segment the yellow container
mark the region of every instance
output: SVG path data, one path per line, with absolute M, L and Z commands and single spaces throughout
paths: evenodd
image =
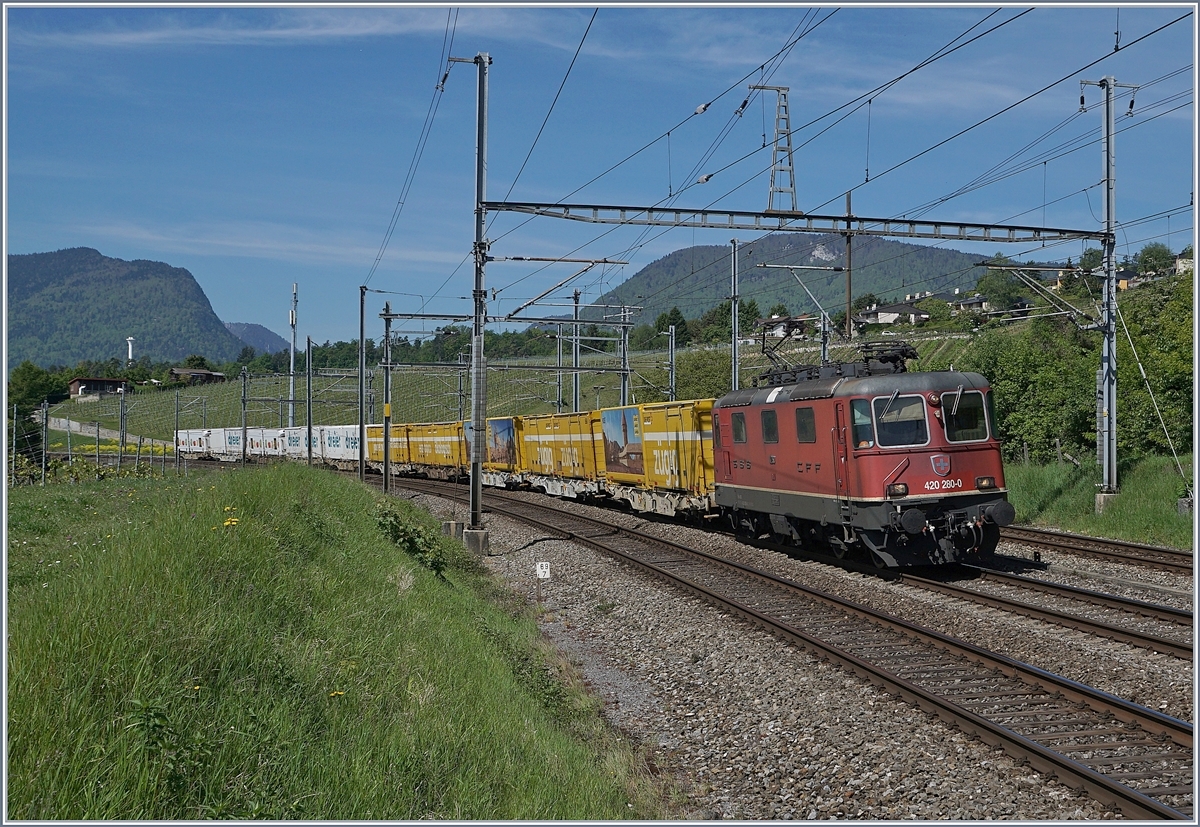
M 600 414 L 603 430 L 604 459 L 607 479 L 611 482 L 657 491 L 675 491 L 704 496 L 712 491 L 713 463 L 711 442 L 712 424 L 712 399 L 647 404 L 602 410 Z
M 407 425 L 392 423 L 390 431 L 390 443 L 391 463 L 398 464 L 408 463 Z M 367 443 L 367 458 L 369 462 L 383 464 L 383 425 L 366 425 Z
M 599 419 L 596 412 L 581 412 L 522 417 L 521 451 L 524 470 L 530 474 L 549 477 L 596 480 L 603 475 L 604 465 L 598 450 Z
M 462 421 L 449 423 L 419 424 L 408 425 L 408 461 L 415 465 L 438 467 L 463 468 L 469 465 L 467 449 Z

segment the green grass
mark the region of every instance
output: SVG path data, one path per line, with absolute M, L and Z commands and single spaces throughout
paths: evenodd
M 1080 469 L 1069 463 L 1041 465 L 1006 464 L 1005 473 L 1010 498 L 1016 509 L 1018 523 L 1050 527 L 1107 538 L 1193 549 L 1193 517 L 1178 515 L 1177 501 L 1183 494 L 1183 481 L 1171 458 L 1148 457 L 1122 461 L 1118 471 L 1119 494 L 1100 515 L 1095 514 L 1095 497 L 1101 477 L 1100 468 L 1085 459 Z M 1192 455 L 1185 455 L 1179 459 L 1191 479 Z
M 541 645 L 533 617 L 480 571 L 459 544 L 440 539 L 430 517 L 393 505 L 420 536 L 446 544 L 438 553 L 448 563 L 441 577 L 391 542 L 375 522 L 377 496 L 353 481 L 283 463 L 259 470 L 151 480 L 112 480 L 10 490 L 8 569 L 8 816 L 15 819 L 303 818 L 308 819 L 602 819 L 663 817 L 662 799 L 628 748 L 599 720 L 597 704 Z

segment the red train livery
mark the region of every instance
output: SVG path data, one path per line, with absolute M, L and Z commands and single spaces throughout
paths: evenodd
M 994 552 L 1001 527 L 1012 523 L 1015 513 L 1007 498 L 990 388 L 980 374 L 955 371 L 908 373 L 903 353 L 896 351 L 859 362 L 794 368 L 762 376 L 756 388 L 734 391 L 713 403 L 714 490 L 716 504 L 737 531 L 757 536 L 768 531 L 797 541 L 831 545 L 840 557 L 850 552 L 864 552 L 879 566 L 891 567 L 969 561 Z

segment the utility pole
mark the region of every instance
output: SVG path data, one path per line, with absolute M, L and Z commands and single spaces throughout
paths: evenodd
M 562 342 L 563 327 L 560 323 L 557 328 L 556 345 L 556 365 L 559 369 L 556 375 L 556 398 L 555 403 L 556 413 L 561 413 L 563 402 L 563 378 L 561 369 L 563 365 L 563 353 Z
M 734 238 L 731 242 L 732 250 L 731 287 L 731 324 L 732 354 L 731 391 L 739 390 L 739 358 L 738 349 L 739 327 L 738 264 L 737 259 L 738 239 Z
M 464 533 L 464 540 L 470 550 L 480 554 L 488 552 L 488 536 L 482 525 L 482 464 L 486 440 L 486 368 L 484 360 L 484 328 L 486 317 L 485 265 L 488 257 L 488 243 L 485 237 L 486 199 L 488 84 L 488 68 L 492 60 L 487 53 L 480 52 L 472 59 L 450 57 L 451 62 L 474 62 L 478 70 L 477 91 L 477 125 L 475 239 L 474 246 L 475 274 L 473 294 L 474 310 L 471 369 L 472 419 L 470 463 L 470 526 Z
M 675 325 L 669 325 L 668 329 L 669 335 L 669 401 L 676 401 L 676 382 L 675 357 L 676 335 L 676 329 Z
M 308 466 L 312 467 L 312 360 L 312 342 L 310 336 L 306 336 L 306 430 L 307 460 Z
M 366 285 L 361 285 L 359 289 L 360 293 L 360 326 L 358 374 L 359 382 L 359 419 L 358 462 L 358 476 L 360 482 L 365 482 L 365 436 L 366 396 L 365 375 L 366 371 L 365 362 L 365 297 L 367 289 Z
M 623 325 L 620 332 L 621 366 L 620 405 L 625 406 L 629 404 L 629 395 L 630 375 L 628 351 L 629 347 L 629 328 Z M 622 323 L 628 322 L 630 310 L 626 305 L 621 307 L 621 317 Z
M 247 367 L 243 366 L 241 370 L 242 389 L 241 390 L 241 462 L 244 468 L 247 457 L 247 451 L 246 447 L 247 437 L 247 410 L 249 373 Z
M 291 342 L 289 369 L 289 403 L 288 426 L 294 428 L 295 375 L 296 331 L 297 319 L 297 283 L 293 283 L 293 294 L 292 307 L 290 312 Z
M 1101 87 L 1106 95 L 1102 146 L 1104 185 L 1103 204 L 1105 227 L 1103 243 L 1103 263 L 1104 273 L 1102 315 L 1097 327 L 1103 335 L 1101 362 L 1097 375 L 1097 463 L 1102 466 L 1102 483 L 1096 496 L 1095 511 L 1101 513 L 1108 501 L 1118 493 L 1117 468 L 1117 399 L 1115 225 L 1115 118 L 1114 95 L 1116 87 L 1136 89 L 1136 85 L 1120 84 L 1110 75 L 1096 82 L 1081 81 L 1081 111 L 1086 110 L 1082 86 L 1093 85 Z M 1128 111 L 1132 114 L 1133 98 Z
M 384 366 L 385 370 L 384 383 L 384 406 L 382 443 L 383 451 L 383 491 L 386 496 L 390 491 L 390 435 L 391 413 L 390 403 L 391 395 L 391 356 L 390 351 L 391 317 L 390 302 L 385 302 Z
M 851 191 L 846 192 L 846 222 L 847 230 L 845 235 L 846 252 L 845 257 L 846 293 L 846 315 L 845 324 L 847 342 L 851 341 L 853 332 L 852 315 L 852 242 L 853 233 L 850 231 L 852 226 Z
M 581 293 L 577 288 L 573 293 L 573 322 L 572 358 L 573 376 L 573 404 L 572 411 L 576 413 L 581 412 L 581 389 L 579 369 L 580 365 L 580 340 L 579 317 L 579 304 Z

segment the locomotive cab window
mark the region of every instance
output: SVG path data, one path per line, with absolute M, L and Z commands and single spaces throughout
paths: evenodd
M 777 414 L 775 410 L 763 410 L 761 414 L 762 437 L 764 443 L 778 443 L 778 431 Z
M 987 439 L 988 433 L 983 394 L 977 391 L 963 391 L 956 393 L 947 393 L 942 396 L 942 405 L 946 436 L 949 441 L 956 442 L 978 441 Z
M 874 410 L 878 431 L 878 439 L 880 447 L 891 447 L 921 445 L 928 443 L 929 439 L 923 396 L 898 396 L 874 398 Z
M 745 417 L 744 413 L 739 412 L 731 414 L 731 426 L 733 439 L 734 443 L 745 443 L 747 440 Z
M 802 407 L 796 409 L 795 413 L 796 417 L 797 441 L 801 443 L 816 443 L 816 431 L 814 413 L 814 409 L 810 407 Z
M 874 446 L 874 433 L 869 404 L 866 399 L 856 399 L 851 401 L 851 407 L 853 431 L 852 435 L 854 448 L 869 448 Z

